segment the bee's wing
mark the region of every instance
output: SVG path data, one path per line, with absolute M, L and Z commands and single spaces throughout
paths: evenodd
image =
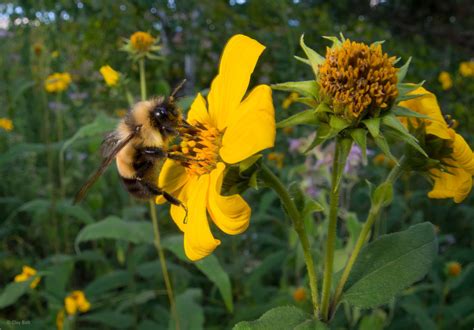
M 124 139 L 120 140 L 114 132 L 111 133 L 106 136 L 103 142 L 101 151 L 103 158 L 102 162 L 100 166 L 97 170 L 87 181 L 81 188 L 75 196 L 73 204 L 75 204 L 81 201 L 89 189 L 95 182 L 104 172 L 114 159 L 121 149 L 123 149 L 136 135 L 138 131 L 135 131 Z

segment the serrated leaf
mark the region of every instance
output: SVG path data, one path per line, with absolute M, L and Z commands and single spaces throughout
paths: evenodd
M 103 220 L 86 226 L 80 231 L 76 238 L 75 243 L 77 251 L 80 242 L 102 239 L 119 239 L 135 243 L 153 243 L 154 239 L 152 226 L 150 222 L 140 221 L 125 221 L 115 216 L 109 216 Z
M 290 127 L 292 126 L 304 124 L 309 125 L 315 125 L 317 122 L 317 118 L 315 114 L 314 110 L 305 110 L 294 115 L 277 123 L 276 127 L 279 128 Z
M 272 89 L 276 90 L 285 91 L 295 92 L 302 95 L 317 98 L 319 97 L 319 87 L 315 80 L 308 81 L 303 81 L 291 82 L 293 81 L 283 83 L 275 84 L 271 85 Z
M 368 129 L 370 133 L 374 138 L 378 136 L 379 136 L 380 130 L 380 125 L 381 119 L 379 118 L 372 118 L 368 119 L 362 120 L 362 122 Z
M 266 312 L 258 319 L 254 321 L 245 321 L 237 323 L 233 328 L 233 330 L 244 330 L 283 329 L 292 329 L 297 326 L 309 319 L 309 315 L 304 312 L 298 308 L 291 306 L 286 306 L 284 307 L 277 307 L 270 310 Z
M 312 49 L 306 46 L 304 42 L 304 34 L 303 34 L 300 39 L 300 45 L 305 53 L 309 60 L 314 73 L 317 77 L 319 70 L 319 65 L 320 65 L 325 62 L 325 58 Z
M 432 120 L 432 118 L 424 114 L 419 113 L 408 108 L 397 105 L 392 108 L 392 113 L 398 116 L 407 117 L 413 117 L 417 118 L 428 119 Z
M 362 156 L 363 164 L 367 164 L 367 130 L 366 130 L 362 128 L 357 128 L 359 129 L 354 129 L 349 132 L 351 136 L 355 142 L 360 148 L 362 152 Z
M 412 59 L 410 56 L 409 58 L 402 67 L 400 67 L 397 73 L 398 84 L 399 83 L 400 83 L 405 79 L 410 63 Z
M 371 308 L 384 304 L 401 291 L 423 277 L 430 269 L 437 252 L 437 244 L 433 224 L 426 222 L 411 227 L 405 231 L 381 236 L 373 242 L 364 247 L 355 263 L 344 290 L 343 299 L 353 306 L 364 308 Z
M 191 262 L 185 255 L 183 244 L 183 237 L 180 235 L 172 235 L 174 236 L 169 236 L 163 240 L 162 244 L 164 248 L 172 252 L 181 260 L 195 265 L 201 272 L 205 274 L 207 278 L 215 284 L 219 290 L 226 306 L 231 313 L 233 310 L 232 289 L 230 280 L 228 275 L 222 267 L 217 259 L 214 255 L 210 255 L 203 259 L 196 262 Z
M 202 293 L 201 289 L 191 288 L 180 294 L 176 296 L 176 307 L 179 320 L 179 329 L 194 329 L 198 330 L 203 329 L 204 323 L 204 312 L 200 302 L 202 298 Z M 170 318 L 169 327 L 167 327 L 171 330 L 178 329 L 173 318 Z
M 15 303 L 22 295 L 26 293 L 30 285 L 34 278 L 29 279 L 29 280 L 21 282 L 13 282 L 5 286 L 4 290 L 0 296 L 0 309 L 7 307 Z

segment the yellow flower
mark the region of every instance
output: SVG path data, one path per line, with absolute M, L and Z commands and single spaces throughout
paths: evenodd
M 447 90 L 452 88 L 453 84 L 453 82 L 450 73 L 446 72 L 447 71 L 443 71 L 439 74 L 438 78 L 438 82 L 439 81 L 441 85 L 443 90 Z
M 348 119 L 353 120 L 366 115 L 375 115 L 379 111 L 388 109 L 398 95 L 396 74 L 398 69 L 394 67 L 396 57 L 388 57 L 387 53 L 383 52 L 380 44 L 369 46 L 365 44 L 351 41 L 347 38 L 341 46 L 327 49 L 325 62 L 320 66 L 318 81 L 322 93 L 330 100 L 336 114 L 341 114 Z
M 26 265 L 22 267 L 22 273 L 19 274 L 15 276 L 14 281 L 15 282 L 23 282 L 28 280 L 32 277 L 34 277 L 37 273 L 37 271 L 33 268 Z M 32 289 L 36 287 L 39 283 L 41 279 L 38 275 L 30 284 L 30 286 Z
M 65 313 L 64 309 L 61 309 L 57 314 L 56 318 L 56 322 L 57 330 L 63 330 L 64 326 L 64 321 Z
M 284 155 L 283 153 L 271 152 L 273 153 L 269 153 L 267 157 L 268 159 L 269 160 L 275 162 L 276 165 L 279 169 L 283 168 L 284 159 Z
M 58 58 L 60 54 L 59 51 L 55 50 L 57 51 L 53 51 L 51 54 L 51 57 L 54 58 Z
M 453 261 L 446 264 L 446 271 L 449 276 L 456 277 L 461 273 L 462 269 L 461 263 Z
M 292 92 L 284 99 L 282 103 L 282 107 L 284 110 L 288 109 L 291 105 L 292 104 L 298 99 L 299 95 L 298 93 L 294 92 Z
M 306 300 L 306 292 L 305 288 L 301 287 L 298 287 L 293 293 L 293 299 L 297 302 L 301 302 L 305 300 Z
M 68 88 L 72 80 L 70 74 L 66 72 L 67 73 L 56 73 L 49 75 L 46 79 L 44 83 L 44 86 L 47 92 L 52 93 L 58 92 L 62 92 Z
M 130 38 L 130 42 L 132 46 L 136 51 L 141 52 L 146 52 L 150 50 L 151 46 L 155 43 L 155 39 L 148 33 L 146 32 L 138 31 L 133 34 Z
M 470 77 L 474 76 L 474 61 L 466 61 L 460 63 L 459 70 L 460 74 L 464 77 Z
M 385 154 L 381 153 L 380 153 L 373 158 L 373 163 L 378 166 L 383 166 L 387 167 L 392 168 L 394 167 L 396 163 L 395 162 L 393 159 L 387 157 Z
M 462 136 L 456 133 L 452 126 L 446 123 L 436 99 L 435 95 L 421 87 L 412 92 L 414 94 L 420 94 L 423 96 L 407 101 L 401 102 L 400 105 L 430 117 L 424 120 L 426 127 L 425 131 L 427 135 L 431 135 L 444 140 L 448 154 L 437 160 L 441 161 L 444 166 L 443 168 L 434 168 L 430 170 L 430 175 L 434 181 L 434 185 L 432 190 L 427 194 L 431 198 L 453 198 L 454 202 L 459 203 L 465 199 L 472 189 L 472 175 L 474 175 L 474 155 L 472 150 Z M 437 156 L 428 154 L 433 159 Z
M 227 164 L 236 164 L 261 151 L 274 145 L 275 133 L 275 122 L 271 88 L 265 84 L 257 86 L 242 100 L 247 90 L 251 75 L 258 60 L 265 47 L 255 40 L 243 35 L 234 35 L 227 44 L 220 61 L 219 73 L 213 81 L 206 101 L 199 93 L 196 97 L 188 114 L 187 120 L 193 127 L 183 134 L 183 139 L 176 153 L 188 158 L 188 161 L 178 162 L 167 159 L 159 176 L 159 187 L 182 201 L 188 209 L 187 222 L 183 221 L 186 212 L 179 206 L 171 205 L 171 216 L 184 235 L 184 250 L 189 259 L 198 260 L 210 254 L 221 243 L 211 234 L 207 213 L 217 227 L 227 234 L 234 235 L 244 232 L 249 224 L 251 209 L 240 195 L 221 196 L 221 188 Z M 156 202 L 164 202 L 160 196 Z
M 100 67 L 100 73 L 101 73 L 107 85 L 110 87 L 116 86 L 118 82 L 120 77 L 120 73 L 116 71 L 111 67 L 108 65 Z
M 0 128 L 4 129 L 4 130 L 9 132 L 13 130 L 14 126 L 12 120 L 11 120 L 7 118 L 0 118 Z
M 65 298 L 65 309 L 68 315 L 73 315 L 77 313 L 78 311 L 82 312 L 86 312 L 90 309 L 90 305 L 91 306 L 89 302 L 86 298 L 83 291 L 75 290 Z

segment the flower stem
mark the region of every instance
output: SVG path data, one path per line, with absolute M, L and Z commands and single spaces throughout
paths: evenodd
M 287 190 L 279 179 L 266 165 L 262 163 L 261 168 L 261 176 L 265 183 L 277 193 L 286 211 L 290 218 L 297 233 L 303 249 L 305 261 L 308 273 L 314 315 L 317 320 L 319 310 L 318 295 L 317 278 L 315 270 L 314 263 L 307 235 L 305 229 L 303 220 L 293 200 Z
M 145 67 L 145 59 L 143 58 L 142 57 L 139 61 L 139 67 L 140 79 L 140 83 L 141 97 L 142 101 L 146 100 L 147 96 L 146 86 Z
M 379 217 L 380 213 L 383 208 L 382 201 L 378 202 L 380 203 L 372 204 L 367 218 L 360 233 L 350 257 L 347 262 L 342 275 L 337 286 L 334 298 L 331 307 L 332 312 L 334 313 L 343 291 L 344 286 L 347 281 L 354 264 L 364 244 L 367 240 L 367 238 L 374 223 Z M 404 157 L 402 157 L 397 165 L 393 167 L 386 179 L 385 182 L 394 183 L 398 177 L 401 171 L 404 161 Z
M 158 222 L 156 214 L 155 204 L 153 199 L 150 199 L 149 203 L 151 216 L 153 225 L 154 235 L 154 244 L 156 249 L 159 256 L 161 268 L 169 301 L 172 315 L 175 320 L 176 329 L 179 329 L 179 320 L 174 298 L 173 291 L 167 267 L 166 262 L 164 251 L 162 247 L 161 242 Z
M 333 271 L 334 254 L 336 237 L 338 212 L 339 196 L 339 191 L 340 185 L 338 175 L 340 175 L 339 166 L 341 166 L 341 160 L 340 141 L 338 137 L 336 141 L 331 178 L 331 183 L 330 202 L 329 217 L 328 230 L 326 244 L 326 249 L 324 269 L 322 295 L 322 299 L 321 311 L 323 320 L 328 320 L 329 305 L 331 286 Z M 345 163 L 344 159 L 343 163 Z

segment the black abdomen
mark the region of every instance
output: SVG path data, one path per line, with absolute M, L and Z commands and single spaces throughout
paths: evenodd
M 127 178 L 121 177 L 122 181 L 123 181 L 126 188 L 130 194 L 137 198 L 142 199 L 149 199 L 161 195 L 161 191 L 157 188 L 142 179 L 132 178 Z

